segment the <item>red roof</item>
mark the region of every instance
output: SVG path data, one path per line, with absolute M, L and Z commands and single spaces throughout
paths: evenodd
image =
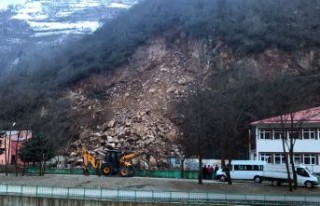
M 296 122 L 313 123 L 320 123 L 320 107 L 314 107 L 316 108 L 312 108 L 300 111 L 290 114 L 291 113 L 288 114 L 277 116 L 265 119 L 256 121 L 251 123 L 251 125 L 268 124 L 280 124 L 281 122 L 286 123 L 290 123 L 291 121 L 291 114 L 292 116 L 293 122 L 298 123 Z

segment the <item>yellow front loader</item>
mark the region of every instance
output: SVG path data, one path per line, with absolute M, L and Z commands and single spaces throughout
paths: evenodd
M 131 153 L 125 154 L 121 151 L 117 150 L 108 150 L 106 154 L 105 155 L 105 159 L 103 160 L 98 160 L 93 156 L 88 153 L 87 149 L 83 148 L 82 152 L 84 167 L 84 174 L 87 175 L 89 174 L 88 170 L 88 166 L 91 165 L 95 170 L 96 168 L 96 172 L 99 176 L 102 173 L 107 176 L 112 174 L 114 175 L 119 174 L 123 177 L 127 177 L 135 175 L 134 174 L 134 170 L 133 166 L 131 162 L 132 159 L 138 156 L 136 153 Z

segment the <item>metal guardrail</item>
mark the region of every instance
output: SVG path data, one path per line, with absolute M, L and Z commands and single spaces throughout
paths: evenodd
M 197 204 L 210 205 L 228 205 L 232 204 L 257 205 L 286 205 L 290 206 L 297 205 L 320 205 L 320 196 L 302 196 L 280 195 L 246 194 L 237 194 L 215 193 L 193 192 L 165 191 L 137 190 L 115 190 L 96 188 L 74 188 L 56 187 L 40 186 L 20 185 L 0 184 L 0 195 L 25 196 L 31 197 L 46 198 L 72 199 L 83 200 L 117 201 L 142 202 L 156 202 L 179 203 Z

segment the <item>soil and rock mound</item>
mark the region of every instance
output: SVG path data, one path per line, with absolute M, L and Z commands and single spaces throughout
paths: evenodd
M 205 87 L 210 76 L 223 69 L 227 71 L 238 68 L 251 75 L 263 78 L 273 78 L 279 73 L 295 73 L 307 71 L 315 61 L 320 52 L 315 50 L 306 51 L 295 54 L 290 54 L 277 49 L 270 49 L 258 54 L 248 56 L 235 51 L 220 41 L 212 41 L 208 42 L 188 39 L 182 33 L 179 38 L 169 44 L 165 38 L 155 38 L 139 48 L 129 60 L 128 64 L 107 74 L 95 74 L 75 85 L 68 93 L 66 97 L 72 102 L 72 111 L 81 114 L 81 122 L 77 122 L 81 131 L 79 136 L 71 140 L 61 153 L 68 156 L 62 164 L 63 167 L 71 166 L 75 167 L 80 166 L 82 162 L 81 153 L 82 147 L 86 147 L 95 156 L 103 158 L 106 149 L 120 149 L 124 151 L 132 151 L 139 154 L 139 164 L 141 168 L 150 169 L 160 169 L 168 168 L 167 157 L 183 157 L 183 152 L 179 146 L 178 141 L 182 134 L 178 127 L 183 118 L 176 108 L 178 102 L 183 101 L 194 89 L 196 78 L 201 78 L 201 86 Z

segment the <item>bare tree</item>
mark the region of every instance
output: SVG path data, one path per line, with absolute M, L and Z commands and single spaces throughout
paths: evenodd
M 205 131 L 208 129 L 206 125 L 207 123 L 206 118 L 207 118 L 205 106 L 206 102 L 201 94 L 199 93 L 193 95 L 188 98 L 188 102 L 184 102 L 183 121 L 181 128 L 183 135 L 181 140 L 181 144 L 187 157 L 196 156 L 199 160 L 199 169 L 198 184 L 202 184 L 203 175 L 202 172 L 202 161 L 209 151 L 208 144 L 208 137 Z
M 195 85 L 193 92 L 183 105 L 183 114 L 184 120 L 182 128 L 184 138 L 181 140 L 184 146 L 184 150 L 187 155 L 196 155 L 199 159 L 199 171 L 201 177 L 202 158 L 209 157 L 221 158 L 223 167 L 225 170 L 229 184 L 232 184 L 232 177 L 230 177 L 229 166 L 224 162 L 228 161 L 230 165 L 232 160 L 239 157 L 244 150 L 247 144 L 247 135 L 243 133 L 246 123 L 250 114 L 250 108 L 253 102 L 250 95 L 248 95 L 255 80 L 249 76 L 243 75 L 244 71 L 240 70 L 237 72 L 232 72 L 228 73 L 222 72 L 216 75 L 211 81 L 212 85 Z
M 229 165 L 232 164 L 232 160 L 239 157 L 242 151 L 244 151 L 247 144 L 246 134 L 242 131 L 246 131 L 245 126 L 251 114 L 249 109 L 255 104 L 253 95 L 250 95 L 252 85 L 256 82 L 255 78 L 245 75 L 247 74 L 241 70 L 243 69 L 238 69 L 238 70 L 227 74 L 223 73 L 219 76 L 216 76 L 214 81 L 216 84 L 212 87 L 217 89 L 212 93 L 210 105 L 211 110 L 210 115 L 212 117 L 211 124 L 212 122 L 211 128 L 213 145 L 220 145 L 214 149 L 219 152 L 220 157 L 227 176 L 228 183 L 232 185 L 232 177 L 230 176 Z M 228 165 L 224 162 L 229 161 Z
M 307 122 L 310 117 L 311 119 L 313 114 L 312 109 L 308 109 L 303 111 L 298 112 L 290 111 L 290 113 L 282 115 L 279 116 L 282 133 L 282 144 L 286 167 L 288 176 L 289 185 L 289 189 L 291 192 L 293 188 L 296 189 L 298 188 L 297 178 L 297 174 L 295 168 L 295 157 L 294 159 L 295 154 L 294 150 L 297 139 L 302 138 L 303 134 L 301 133 L 302 129 Z M 292 175 L 291 177 L 290 170 L 292 171 Z
M 311 102 L 309 93 L 313 93 L 307 85 L 297 77 L 287 76 L 280 76 L 276 79 L 270 81 L 270 85 L 274 85 L 269 87 L 270 92 L 268 97 L 272 100 L 270 102 L 270 106 L 277 114 L 281 114 L 277 118 L 281 128 L 283 153 L 288 177 L 289 187 L 289 191 L 293 191 L 293 189 L 297 189 L 297 175 L 295 169 L 294 152 L 294 148 L 297 140 L 300 136 L 301 130 L 311 114 L 309 110 L 305 110 L 304 112 L 296 113 L 296 111 L 301 110 L 301 108 L 307 107 L 306 103 L 309 98 Z M 291 174 L 291 170 L 292 172 L 292 177 Z

